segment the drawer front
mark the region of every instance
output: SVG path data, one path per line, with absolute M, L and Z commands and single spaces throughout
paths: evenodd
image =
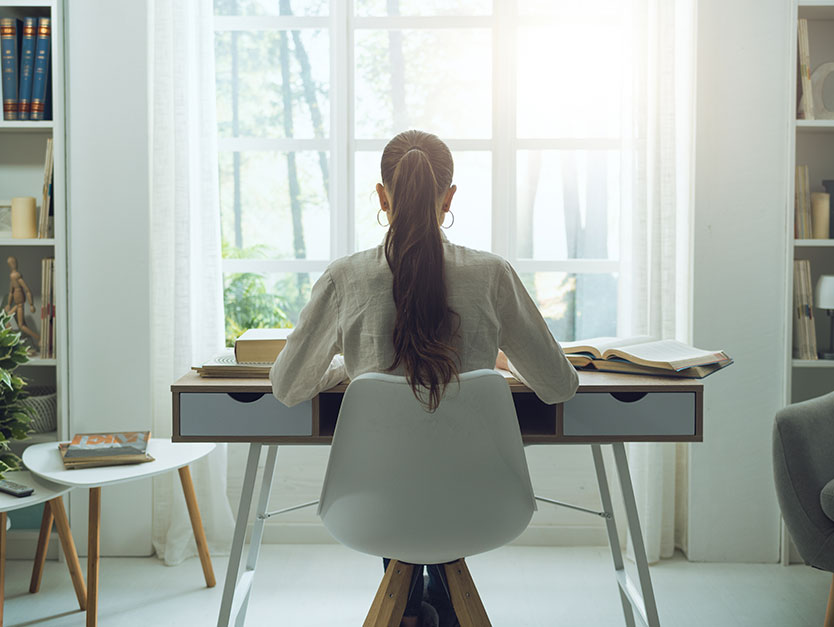
M 308 436 L 312 435 L 312 401 L 306 401 L 292 407 L 287 407 L 270 394 L 264 394 L 255 400 L 241 394 L 237 399 L 225 393 L 180 393 L 179 422 L 181 436 Z
M 617 436 L 694 436 L 696 431 L 696 401 L 694 392 L 654 392 L 643 395 L 630 393 L 622 394 L 619 399 L 609 393 L 580 393 L 564 404 L 563 431 L 564 436 L 590 436 L 594 437 Z

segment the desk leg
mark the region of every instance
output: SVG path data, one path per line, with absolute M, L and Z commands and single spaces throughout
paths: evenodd
M 191 523 L 207 587 L 214 587 L 216 583 L 206 538 L 191 476 L 190 471 L 188 466 L 182 466 L 178 471 L 182 486 Z
M 600 445 L 592 443 L 591 447 L 598 483 L 603 511 L 611 513 L 610 517 L 606 519 L 609 544 L 611 550 L 626 626 L 635 627 L 634 615 L 629 597 L 622 583 L 627 577 L 624 568 L 624 563 L 615 520 L 613 516 L 613 507 L 603 458 Z
M 6 541 L 7 535 L 6 531 L 7 519 L 7 512 L 0 512 L 0 627 L 2 627 L 3 623 L 4 594 L 5 582 L 5 569 L 6 547 Z
M 44 507 L 36 552 L 30 582 L 29 593 L 38 593 L 42 577 L 51 532 L 53 525 L 53 517 L 50 504 L 48 500 L 44 505 Z
M 81 611 L 87 609 L 87 592 L 82 571 L 63 502 L 62 497 L 58 497 L 48 502 L 51 511 L 66 560 L 67 565 Z
M 245 585 L 245 595 L 242 600 L 235 623 L 236 627 L 243 627 L 250 597 L 258 558 L 269 501 L 269 497 L 273 481 L 278 445 L 270 445 L 268 449 L 267 458 L 263 472 L 259 499 L 256 510 L 256 519 L 253 526 L 246 566 L 240 583 Z
M 627 517 L 629 532 L 632 542 L 642 596 L 635 590 L 631 580 L 626 577 L 623 583 L 627 584 L 629 588 L 628 592 L 634 606 L 644 623 L 650 627 L 659 627 L 660 623 L 653 589 L 651 581 L 642 533 L 627 459 L 623 442 L 614 442 L 612 446 Z
M 96 627 L 97 623 L 98 590 L 99 572 L 100 540 L 101 487 L 92 487 L 89 492 L 88 539 L 87 589 L 86 627 Z
M 239 506 L 228 564 L 217 627 L 228 627 L 231 617 L 242 553 L 249 516 L 258 462 L 262 445 L 258 443 L 251 443 L 249 450 Z

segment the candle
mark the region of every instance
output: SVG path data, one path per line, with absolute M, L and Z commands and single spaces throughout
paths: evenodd
M 828 193 L 811 193 L 812 222 L 812 237 L 815 239 L 828 239 L 829 235 L 829 219 L 830 197 Z
M 12 238 L 35 238 L 37 233 L 36 228 L 36 201 L 34 197 L 16 197 L 11 200 Z

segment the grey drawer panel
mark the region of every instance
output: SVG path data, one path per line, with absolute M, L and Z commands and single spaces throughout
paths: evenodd
M 180 393 L 180 406 L 179 410 L 180 436 L 312 436 L 312 401 L 306 401 L 290 408 L 283 404 L 270 394 L 265 394 L 254 402 L 243 402 L 234 399 L 226 393 Z
M 631 402 L 620 401 L 608 393 L 586 393 L 578 394 L 564 405 L 564 413 L 563 432 L 565 436 L 669 436 L 686 435 L 690 436 L 695 434 L 695 393 L 689 392 L 665 393 L 653 392 L 645 395 L 642 399 Z

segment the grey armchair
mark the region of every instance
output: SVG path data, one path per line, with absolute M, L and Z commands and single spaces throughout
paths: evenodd
M 834 392 L 820 397 L 788 406 L 777 413 L 773 433 L 773 462 L 776 491 L 785 523 L 800 555 L 808 565 L 834 573 Z M 834 627 L 834 581 L 833 577 L 824 627 Z

